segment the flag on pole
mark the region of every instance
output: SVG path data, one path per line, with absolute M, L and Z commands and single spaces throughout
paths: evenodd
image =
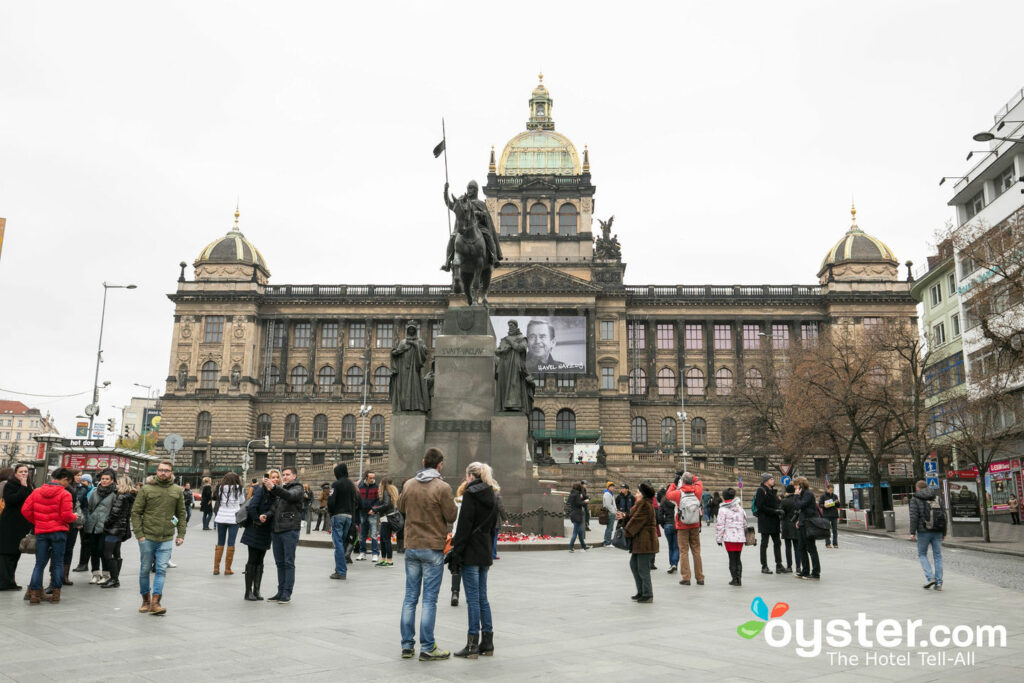
M 433 157 L 437 158 L 444 152 L 446 147 L 446 143 L 444 138 L 440 143 L 433 148 Z

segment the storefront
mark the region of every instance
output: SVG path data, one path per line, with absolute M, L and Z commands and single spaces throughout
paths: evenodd
M 1021 460 L 1017 458 L 994 462 L 990 465 L 985 479 L 986 499 L 989 509 L 995 512 L 1010 512 L 1010 499 L 1015 497 L 1017 501 L 1018 511 L 1021 506 L 1021 500 L 1024 493 L 1024 485 L 1022 485 Z

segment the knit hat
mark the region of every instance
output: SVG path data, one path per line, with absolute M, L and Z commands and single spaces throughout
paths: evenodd
M 93 478 L 91 474 L 86 473 L 81 476 L 82 480 L 91 484 L 93 483 Z
M 609 480 L 606 484 L 606 488 L 611 488 L 615 486 L 614 482 L 610 481 Z
M 763 484 L 774 477 L 769 473 L 766 472 L 761 474 L 761 483 Z
M 790 484 L 786 486 L 786 493 L 795 493 L 795 486 L 792 484 Z

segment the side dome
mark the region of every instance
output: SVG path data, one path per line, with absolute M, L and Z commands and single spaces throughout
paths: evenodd
M 519 134 L 507 143 L 501 155 L 497 170 L 498 175 L 542 174 L 547 175 L 579 175 L 581 171 L 581 162 L 576 149 L 572 142 L 562 134 L 549 130 L 528 130 Z
M 851 227 L 841 239 L 835 243 L 822 260 L 818 276 L 824 283 L 830 274 L 835 278 L 839 279 L 838 267 L 848 265 L 852 267 L 843 269 L 845 275 L 865 277 L 876 280 L 879 276 L 888 276 L 891 268 L 892 278 L 897 276 L 898 262 L 892 250 L 880 240 L 862 231 L 856 223 L 856 209 L 852 206 L 851 213 L 853 219 Z M 855 279 L 848 277 L 842 279 Z
M 264 259 L 258 250 L 239 230 L 238 221 L 240 214 L 236 208 L 234 226 L 227 234 L 204 247 L 194 262 L 197 279 L 226 279 L 230 280 L 249 279 L 265 283 L 270 274 Z

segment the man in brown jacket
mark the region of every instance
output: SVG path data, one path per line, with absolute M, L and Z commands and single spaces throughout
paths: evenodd
M 434 637 L 437 598 L 443 576 L 443 560 L 449 525 L 456 521 L 457 511 L 451 486 L 443 481 L 440 473 L 444 455 L 438 448 L 428 448 L 423 461 L 423 468 L 405 483 L 398 501 L 398 508 L 404 517 L 406 590 L 401 619 L 402 658 L 413 657 L 415 641 L 414 625 L 417 605 L 422 587 L 422 610 L 420 622 L 420 661 L 447 659 L 450 653 L 437 647 Z

